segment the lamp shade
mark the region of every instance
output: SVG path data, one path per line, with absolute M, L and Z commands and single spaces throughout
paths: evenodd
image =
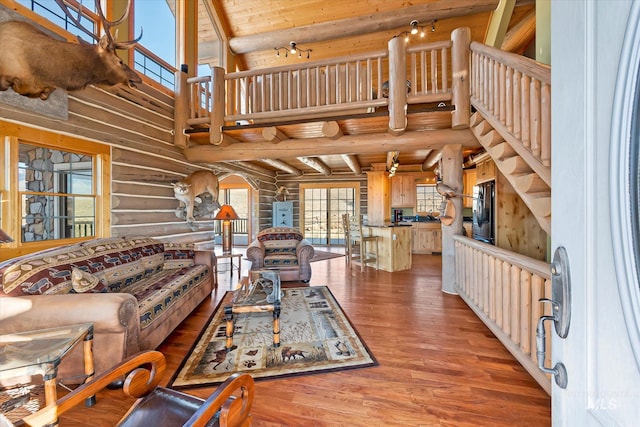
M 1 229 L 0 230 L 0 243 L 9 243 L 14 241 L 10 236 Z
M 214 220 L 235 220 L 239 219 L 239 218 L 237 214 L 231 205 L 223 205 L 217 213 L 215 217 L 214 216 Z

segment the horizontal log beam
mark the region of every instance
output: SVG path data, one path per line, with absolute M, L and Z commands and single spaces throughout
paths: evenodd
M 398 136 L 394 136 L 388 133 L 380 134 L 368 134 L 345 136 L 337 140 L 333 140 L 326 138 L 290 139 L 275 145 L 269 142 L 251 142 L 237 143 L 223 148 L 209 145 L 196 146 L 183 150 L 188 161 L 207 163 L 236 160 L 289 159 L 299 157 L 329 155 L 354 154 L 375 154 L 384 151 L 409 151 L 440 148 L 451 143 L 459 143 L 464 147 L 479 148 L 480 144 L 468 129 L 459 130 L 441 129 L 424 131 L 410 131 Z
M 494 10 L 498 4 L 498 0 L 456 0 L 456 7 L 452 8 L 450 0 L 437 0 L 430 3 L 413 6 L 362 16 L 300 26 L 257 34 L 236 37 L 229 39 L 229 47 L 234 54 L 241 54 L 272 49 L 294 39 L 299 44 L 303 44 L 331 40 L 338 37 L 342 38 L 391 30 L 407 26 L 411 20 L 426 22 L 475 14 Z
M 300 157 L 297 159 L 304 163 L 308 166 L 327 176 L 331 176 L 332 172 L 330 168 L 323 162 L 319 158 L 305 157 Z
M 275 159 L 262 159 L 263 162 L 271 166 L 295 176 L 302 176 L 302 171 L 282 161 Z
M 354 174 L 358 176 L 362 175 L 362 169 L 360 164 L 357 158 L 357 156 L 348 154 L 343 154 L 342 157 L 344 161 L 347 165 L 353 172 Z

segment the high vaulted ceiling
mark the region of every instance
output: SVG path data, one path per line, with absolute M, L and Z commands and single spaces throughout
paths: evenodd
M 375 0 L 203 0 L 209 13 L 214 13 L 228 43 L 232 58 L 240 70 L 255 69 L 344 56 L 387 48 L 388 41 L 395 36 L 410 29 L 410 22 L 415 19 L 425 30 L 424 39 L 418 34 L 411 37 L 409 44 L 416 43 L 449 40 L 453 29 L 465 26 L 470 28 L 472 41 L 483 42 L 492 14 L 500 0 Z M 516 2 L 516 6 L 509 20 L 508 29 L 512 28 L 535 12 L 535 0 L 521 0 Z M 425 148 L 399 152 L 400 164 L 426 164 L 434 155 L 433 150 Z M 333 171 L 351 171 L 345 156 L 339 155 L 323 154 L 317 157 Z M 368 168 L 373 163 L 385 163 L 389 152 L 381 150 L 376 153 L 364 153 L 356 156 L 361 168 Z M 274 159 L 285 163 L 305 173 L 318 173 L 302 156 Z M 283 51 L 278 58 L 275 48 L 288 45 L 293 40 L 299 48 L 311 50 L 309 59 L 288 54 L 286 58 Z M 274 167 L 277 162 L 252 161 L 256 166 L 283 172 L 283 168 Z M 520 54 L 531 42 L 530 38 L 519 43 Z M 208 28 L 201 28 L 199 38 L 206 41 Z

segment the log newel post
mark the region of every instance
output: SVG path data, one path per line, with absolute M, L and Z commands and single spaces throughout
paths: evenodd
M 470 45 L 471 39 L 469 27 L 462 27 L 454 30 L 451 35 L 452 45 L 452 71 L 453 75 L 452 80 L 452 102 L 456 109 L 452 113 L 452 129 L 464 129 L 469 127 L 470 117 Z
M 394 134 L 399 134 L 405 131 L 407 124 L 407 81 L 406 54 L 406 47 L 403 37 L 394 37 L 388 42 L 389 56 L 389 131 Z
M 451 294 L 457 294 L 456 283 L 455 242 L 453 236 L 462 234 L 463 222 L 463 201 L 461 196 L 451 197 L 450 201 L 453 202 L 455 215 L 453 221 L 449 226 L 442 224 L 442 291 Z M 462 145 L 458 144 L 452 144 L 443 146 L 441 159 L 442 165 L 442 183 L 446 186 L 455 190 L 455 192 L 461 194 L 463 191 L 463 160 Z
M 225 72 L 224 68 L 218 67 L 212 67 L 212 103 L 210 115 L 210 143 L 217 146 L 223 142 L 223 137 L 222 128 L 224 124 L 225 104 Z
M 174 146 L 186 149 L 188 138 L 184 132 L 187 126 L 188 113 L 188 98 L 189 90 L 187 80 L 188 76 L 187 75 L 186 65 L 183 64 L 180 70 L 177 70 L 175 74 L 175 96 L 174 119 Z

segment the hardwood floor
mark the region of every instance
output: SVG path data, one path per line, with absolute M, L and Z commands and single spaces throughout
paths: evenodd
M 412 270 L 390 273 L 369 268 L 362 274 L 358 268 L 346 271 L 343 257 L 314 263 L 311 286 L 327 284 L 380 364 L 376 367 L 274 380 L 258 381 L 256 397 L 253 408 L 254 426 L 483 426 L 550 426 L 550 398 L 471 311 L 458 296 L 441 293 L 441 257 L 428 255 L 414 255 Z M 159 348 L 167 357 L 166 383 L 178 366 L 229 285 L 228 273 L 220 274 L 220 287 L 211 300 L 203 303 Z M 61 426 L 112 426 L 131 404 L 117 391 L 105 390 L 98 397 L 98 404 L 92 408 L 79 407 L 61 418 Z M 190 389 L 193 395 L 206 397 L 213 389 Z

